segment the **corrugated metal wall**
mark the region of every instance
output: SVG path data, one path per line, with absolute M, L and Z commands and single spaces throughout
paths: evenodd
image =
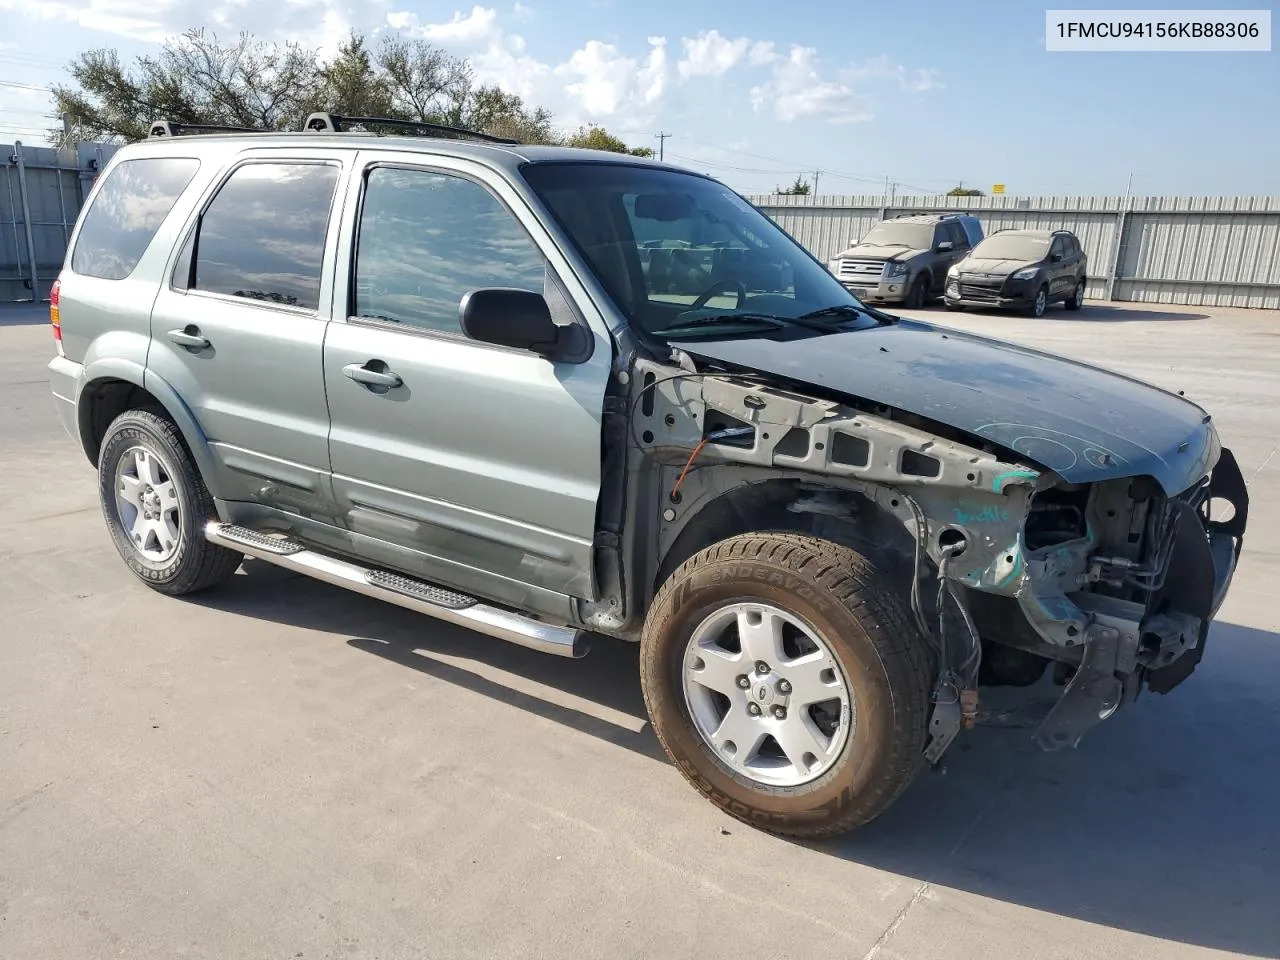
M 81 144 L 74 152 L 21 144 L 0 144 L 0 301 L 44 299 L 64 260 L 67 240 L 81 205 L 100 169 L 115 151 L 114 147 L 95 144 Z M 21 190 L 25 179 L 26 205 L 30 215 L 31 244 L 29 248 Z M 32 250 L 34 246 L 34 273 L 32 267 Z M 21 171 L 18 162 L 19 148 L 21 155 Z
M 1089 258 L 1089 297 L 1145 302 L 1280 309 L 1280 197 L 1002 197 L 897 197 L 888 202 L 881 196 L 797 196 L 767 195 L 748 198 L 824 262 L 867 232 L 881 217 L 916 212 L 963 211 L 977 215 L 987 233 L 1014 228 L 1069 229 L 1078 235 Z

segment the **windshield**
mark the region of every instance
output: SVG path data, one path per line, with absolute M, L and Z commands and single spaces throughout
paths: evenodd
M 862 240 L 862 244 L 889 246 L 899 246 L 911 249 L 926 249 L 932 246 L 935 228 L 933 224 L 905 223 L 888 221 L 877 224 Z
M 982 241 L 970 252 L 973 259 L 986 259 L 1028 261 L 1036 261 L 1044 259 L 1048 252 L 1051 238 L 1028 235 L 1012 235 L 1002 236 L 997 234 Z
M 822 266 L 745 200 L 715 181 L 673 170 L 618 163 L 533 163 L 522 168 L 526 180 L 568 234 L 631 325 L 657 336 L 675 336 L 677 328 L 714 327 L 714 335 L 761 336 L 817 311 L 830 311 L 824 321 L 832 326 L 858 319 L 871 326 L 878 321 L 856 313 L 864 307 Z M 761 323 L 760 317 L 776 318 L 780 323 Z M 743 317 L 734 328 L 733 316 Z

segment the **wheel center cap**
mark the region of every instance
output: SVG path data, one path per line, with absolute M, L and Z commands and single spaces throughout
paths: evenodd
M 753 685 L 751 692 L 752 700 L 763 709 L 784 703 L 787 698 L 778 690 L 776 678 L 773 674 L 765 678 L 757 680 Z

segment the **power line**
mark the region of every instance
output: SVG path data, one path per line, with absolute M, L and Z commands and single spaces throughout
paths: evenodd
M 12 81 L 0 80 L 0 86 L 33 91 L 50 93 L 53 91 L 48 87 L 35 85 Z

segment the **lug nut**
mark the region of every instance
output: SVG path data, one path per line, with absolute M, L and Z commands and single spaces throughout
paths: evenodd
M 789 682 L 784 679 L 778 682 L 778 690 L 783 694 L 789 694 L 792 688 Z
M 787 714 L 786 709 L 780 706 L 774 708 L 773 713 L 774 717 L 779 720 L 784 720 Z
M 758 716 L 761 712 L 761 708 L 754 701 L 748 704 L 748 713 L 754 716 Z
M 756 662 L 756 672 L 762 675 L 766 675 L 770 672 L 770 668 L 768 664 L 763 661 Z
M 750 679 L 745 675 L 739 675 L 736 680 L 737 685 L 739 688 L 746 689 L 750 687 Z

